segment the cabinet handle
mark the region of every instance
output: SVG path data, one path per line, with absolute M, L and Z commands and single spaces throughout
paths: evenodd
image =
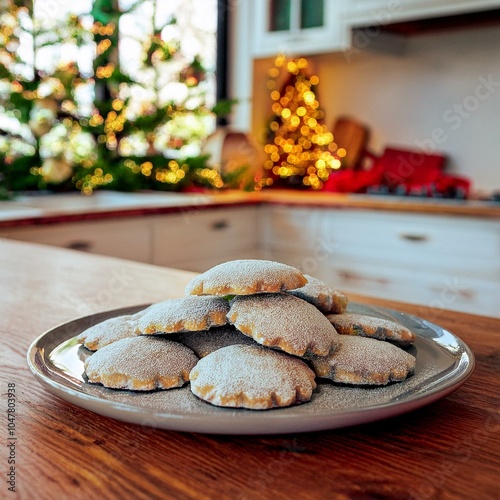
M 217 221 L 213 223 L 212 224 L 212 229 L 215 230 L 223 230 L 229 227 L 229 223 L 227 221 L 223 220 L 219 221 Z
M 84 241 L 73 241 L 75 242 L 71 242 L 64 247 L 66 248 L 81 251 L 90 251 L 92 246 L 90 242 Z
M 424 242 L 430 240 L 427 236 L 419 234 L 408 234 L 402 233 L 404 234 L 400 234 L 400 238 L 401 238 L 408 241 L 415 242 Z

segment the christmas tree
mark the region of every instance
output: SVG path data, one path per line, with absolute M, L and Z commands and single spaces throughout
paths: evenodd
M 207 73 L 199 56 L 184 56 L 180 31 L 175 18 L 158 20 L 156 0 L 138 0 L 122 11 L 118 0 L 94 0 L 91 12 L 79 16 L 71 15 L 63 22 L 40 22 L 35 3 L 15 0 L 0 0 L 2 11 L 0 17 L 0 181 L 4 193 L 34 189 L 64 190 L 77 189 L 89 195 L 97 188 L 128 190 L 147 189 L 176 190 L 197 185 L 223 188 L 226 184 L 219 174 L 206 166 L 206 158 L 198 155 L 199 143 L 212 131 L 215 124 L 214 110 L 228 108 L 209 103 L 205 81 Z M 132 74 L 122 68 L 119 50 L 119 29 L 123 16 L 135 16 L 136 12 L 150 13 L 150 22 L 144 37 L 139 41 L 144 58 Z M 42 67 L 40 63 L 47 48 L 66 57 L 52 68 Z M 84 68 L 82 53 L 93 53 L 93 65 Z M 163 91 L 171 85 L 176 90 L 174 97 Z M 68 61 L 68 53 L 75 55 Z
M 341 163 L 334 153 L 337 148 L 332 134 L 321 121 L 324 117 L 313 89 L 319 82 L 317 75 L 307 76 L 308 63 L 306 59 L 289 60 L 280 55 L 276 58 L 274 66 L 271 70 L 268 85 L 271 91 L 273 117 L 269 125 L 269 137 L 264 149 L 268 156 L 264 166 L 266 173 L 259 187 L 269 186 L 296 187 L 320 189 L 332 170 L 340 168 Z M 285 72 L 286 80 L 281 91 L 276 90 L 278 76 Z
M 86 85 L 86 79 L 80 73 L 78 67 L 71 63 L 55 68 L 52 74 L 36 70 L 36 63 L 45 47 L 52 44 L 60 48 L 74 42 L 82 44 L 85 34 L 76 16 L 70 17 L 64 27 L 41 28 L 33 19 L 33 2 L 26 2 L 2 0 L 2 12 L 0 19 L 0 179 L 3 191 L 40 188 L 45 185 L 45 177 L 59 183 L 72 173 L 68 162 L 80 162 L 78 148 L 84 156 L 87 152 L 80 144 L 89 138 L 78 137 L 77 126 L 69 110 L 74 108 L 74 97 L 80 85 Z M 56 152 L 51 150 L 54 138 L 64 136 L 67 141 L 65 155 L 63 146 Z

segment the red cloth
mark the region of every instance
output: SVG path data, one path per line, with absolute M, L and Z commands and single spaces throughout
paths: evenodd
M 443 173 L 447 157 L 437 154 L 425 154 L 420 152 L 393 148 L 387 148 L 381 157 L 376 158 L 373 168 L 367 171 L 360 171 L 348 170 L 331 173 L 323 188 L 326 191 L 344 193 L 362 193 L 371 187 L 383 187 L 388 190 L 394 192 L 396 188 L 403 187 L 404 192 L 408 193 L 417 190 L 421 192 L 434 192 L 448 195 L 459 188 L 466 197 L 470 188 L 470 183 L 467 179 Z
M 436 182 L 444 168 L 446 158 L 441 155 L 431 155 L 413 151 L 391 148 L 387 148 L 374 165 L 374 169 L 378 170 L 382 176 L 382 184 L 392 187 L 400 185 L 405 185 L 410 189 L 414 187 L 421 187 Z

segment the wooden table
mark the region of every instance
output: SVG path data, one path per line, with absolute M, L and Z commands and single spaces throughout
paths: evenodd
M 2 483 L 1 498 L 16 498 L 8 490 L 9 457 L 12 448 L 15 455 L 15 488 L 19 499 L 155 498 L 259 498 L 368 499 L 372 498 L 457 499 L 499 499 L 500 450 L 499 367 L 500 321 L 496 320 L 358 297 L 353 299 L 393 307 L 422 316 L 447 328 L 462 338 L 475 353 L 477 366 L 471 378 L 452 395 L 422 409 L 400 417 L 356 427 L 307 434 L 258 437 L 217 436 L 171 432 L 114 421 L 72 405 L 50 394 L 37 383 L 27 367 L 26 352 L 31 342 L 42 332 L 58 324 L 82 315 L 104 310 L 181 296 L 191 273 L 59 249 L 0 240 L 0 316 L 2 408 L 7 411 L 9 384 L 15 384 L 15 444 L 8 440 L 8 420 L 3 419 L 1 458 Z

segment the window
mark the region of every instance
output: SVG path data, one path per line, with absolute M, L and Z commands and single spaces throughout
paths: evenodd
M 289 31 L 319 27 L 324 26 L 324 0 L 270 0 L 269 5 L 269 31 Z
M 37 185 L 44 188 L 43 182 L 61 182 L 73 178 L 78 186 L 104 184 L 113 178 L 113 164 L 118 169 L 124 166 L 123 157 L 183 158 L 199 154 L 202 141 L 215 129 L 215 117 L 211 110 L 216 100 L 215 66 L 216 60 L 217 0 L 81 0 L 75 3 L 64 0 L 21 2 L 13 0 L 0 0 L 0 170 L 15 179 L 9 188 L 16 189 Z M 31 176 L 27 186 L 16 182 Z M 141 166 L 140 171 L 148 176 L 148 169 Z

